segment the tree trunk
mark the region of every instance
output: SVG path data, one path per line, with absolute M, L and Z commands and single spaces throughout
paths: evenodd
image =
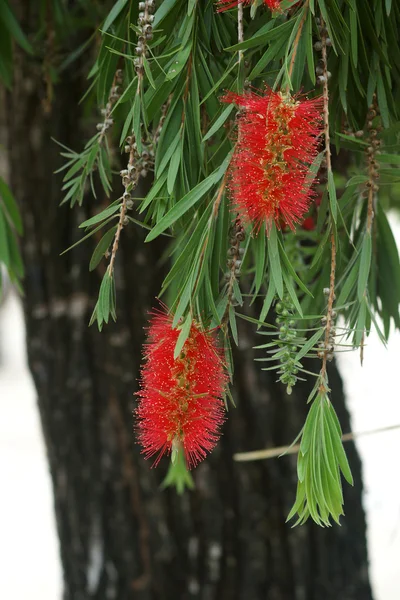
M 21 208 L 25 229 L 22 247 L 26 270 L 24 304 L 29 362 L 35 383 L 54 490 L 56 516 L 64 575 L 64 600 L 148 599 L 255 600 L 370 600 L 360 461 L 353 444 L 347 447 L 355 482 L 354 488 L 344 487 L 346 514 L 341 526 L 323 530 L 311 522 L 294 530 L 284 522 L 296 492 L 296 460 L 294 456 L 253 463 L 235 463 L 231 457 L 235 452 L 287 444 L 296 436 L 305 418 L 308 385 L 298 385 L 290 397 L 254 361 L 253 347 L 257 342 L 253 326 L 243 326 L 236 361 L 234 394 L 237 407 L 230 410 L 218 448 L 193 473 L 197 489 L 180 497 L 172 490 L 161 491 L 159 486 L 167 470 L 167 459 L 155 470 L 144 460 L 136 443 L 132 420 L 146 313 L 160 288 L 162 242 L 143 245 L 142 229 L 125 228 L 118 258 L 117 288 L 118 320 L 99 333 L 96 327 L 87 328 L 102 273 L 89 273 L 87 266 L 96 241 L 92 238 L 61 257 L 60 253 L 81 237 L 76 225 L 101 208 L 104 200 L 87 200 L 82 208 L 59 207 L 61 178 L 52 174 L 62 164 L 52 137 L 78 150 L 86 138 L 78 103 L 86 84 L 76 66 L 63 73 L 63 81 L 57 85 L 51 113 L 45 114 L 42 99 L 45 87 L 40 66 L 27 56 L 17 52 L 14 87 L 7 100 L 8 145 L 11 186 Z M 335 406 L 345 432 L 350 428 L 340 377 L 333 365 L 330 375 Z

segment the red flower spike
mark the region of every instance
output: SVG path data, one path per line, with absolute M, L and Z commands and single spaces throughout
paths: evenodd
M 180 331 L 172 328 L 173 316 L 157 311 L 152 316 L 144 355 L 145 363 L 141 372 L 141 384 L 139 405 L 136 411 L 138 436 L 146 458 L 158 454 L 154 464 L 155 467 L 163 455 L 168 454 L 179 448 L 183 448 L 188 466 L 191 468 L 205 458 L 207 452 L 211 451 L 219 440 L 220 428 L 224 420 L 224 405 L 221 399 L 228 381 L 222 353 L 211 333 L 202 331 L 198 325 L 193 322 L 190 332 L 179 357 L 174 360 L 174 350 Z
M 235 207 L 243 220 L 253 224 L 256 230 L 264 224 L 268 230 L 274 221 L 279 229 L 285 223 L 292 229 L 300 222 L 307 211 L 311 200 L 315 194 L 311 189 L 313 178 L 309 168 L 318 152 L 318 137 L 322 131 L 322 98 L 301 100 L 288 94 L 268 90 L 261 96 L 251 92 L 241 95 L 229 93 L 221 100 L 230 103 L 234 103 L 242 108 L 239 118 L 238 139 L 235 152 L 229 168 L 230 188 Z
M 239 4 L 239 0 L 218 0 L 217 4 L 218 6 L 218 12 L 225 11 L 235 7 Z M 263 0 L 264 3 L 271 11 L 280 10 L 280 4 L 281 0 Z M 242 4 L 245 6 L 251 4 L 252 0 L 243 0 Z

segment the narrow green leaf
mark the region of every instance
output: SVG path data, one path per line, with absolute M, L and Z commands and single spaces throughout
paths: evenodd
M 114 237 L 117 227 L 116 225 L 106 232 L 97 245 L 92 255 L 89 266 L 89 271 L 93 271 L 101 261 L 105 253 L 108 249 Z
M 195 187 L 170 209 L 167 213 L 155 226 L 145 239 L 145 243 L 153 240 L 171 226 L 199 201 L 211 188 L 217 181 L 219 177 L 222 177 L 222 173 L 220 174 L 218 169 L 201 182 Z
M 236 345 L 237 347 L 238 345 L 238 333 L 237 329 L 235 312 L 234 307 L 230 304 L 229 311 L 229 321 L 232 334 L 232 336 Z
M 174 189 L 175 183 L 179 168 L 181 160 L 182 154 L 182 143 L 175 149 L 174 155 L 173 153 L 169 166 L 167 180 L 167 189 L 169 194 L 171 195 Z
M 156 89 L 156 87 L 153 76 L 152 77 L 151 69 L 149 63 L 149 62 L 145 56 L 143 58 L 143 63 L 146 75 L 148 79 L 151 86 L 155 89 Z
M 328 410 L 325 412 L 331 435 L 333 447 L 341 470 L 346 480 L 350 485 L 354 484 L 350 468 L 341 438 L 341 431 L 339 422 L 335 411 L 331 403 Z M 338 434 L 338 427 L 340 432 Z
M 137 93 L 135 97 L 133 108 L 133 121 L 132 126 L 135 139 L 137 146 L 138 153 L 141 154 L 142 150 L 142 144 L 141 121 L 141 102 L 140 95 Z
M 330 204 L 331 214 L 334 221 L 336 224 L 337 216 L 337 204 L 336 189 L 332 171 L 328 169 L 328 189 Z
M 111 293 L 112 279 L 109 274 L 108 269 L 103 278 L 100 288 L 99 293 L 99 297 L 98 301 L 101 312 L 102 318 L 107 324 L 109 320 L 110 310 L 110 301 Z
M 204 137 L 202 141 L 204 142 L 211 138 L 222 126 L 226 121 L 228 117 L 234 108 L 234 104 L 230 104 L 224 109 L 219 117 L 212 126 Z
M 176 78 L 185 67 L 192 49 L 191 40 L 177 55 L 172 62 L 170 67 L 167 73 L 166 80 L 170 81 Z
M 17 232 L 22 235 L 23 231 L 23 227 L 21 218 L 19 210 L 15 200 L 8 186 L 0 176 L 0 197 L 3 201 L 8 214 Z
M 269 262 L 271 271 L 271 275 L 275 285 L 275 287 L 280 298 L 283 298 L 283 282 L 279 251 L 276 225 L 273 223 L 269 232 L 268 247 L 269 252 L 268 253 Z
M 297 354 L 295 358 L 296 361 L 298 361 L 302 358 L 308 354 L 308 353 L 315 345 L 322 336 L 324 333 L 324 328 L 321 328 L 310 338 L 308 340 Z
M 104 210 L 80 224 L 78 228 L 85 228 L 90 227 L 106 219 L 115 213 L 120 209 L 121 203 L 116 204 L 108 207 Z
M 190 333 L 192 322 L 192 318 L 189 312 L 180 329 L 180 332 L 175 346 L 174 353 L 174 360 L 176 360 L 179 356 Z
M 13 37 L 20 47 L 30 54 L 34 53 L 33 52 L 32 47 L 22 30 L 18 22 L 10 8 L 5 0 L 1 1 L 1 12 L 0 16 L 2 21 L 12 37 Z
M 110 27 L 121 12 L 128 3 L 128 0 L 117 0 L 114 4 L 106 19 L 102 28 L 102 32 L 105 33 Z
M 371 262 L 372 245 L 371 238 L 371 234 L 368 232 L 366 232 L 364 238 L 361 251 L 359 272 L 358 279 L 358 298 L 360 301 L 365 294 L 367 288 L 370 270 Z
M 10 262 L 10 258 L 8 245 L 7 234 L 7 224 L 3 212 L 0 207 L 0 262 L 3 262 L 8 269 Z
M 257 327 L 258 330 L 264 323 L 269 311 L 276 293 L 276 288 L 272 279 L 269 283 L 268 290 L 266 296 L 264 300 Z

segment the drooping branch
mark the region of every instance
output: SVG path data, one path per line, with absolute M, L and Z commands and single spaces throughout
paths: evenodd
M 330 275 L 325 329 L 324 346 L 322 350 L 322 365 L 320 373 L 321 385 L 322 391 L 327 391 L 325 387 L 326 378 L 327 360 L 332 357 L 334 335 L 334 320 L 335 314 L 333 307 L 335 296 L 336 251 L 336 242 L 333 219 L 331 214 L 331 234 L 330 238 L 331 242 L 331 258 Z M 328 180 L 328 192 L 330 195 L 329 182 L 333 180 L 330 141 L 329 118 L 329 89 L 328 84 L 329 76 L 327 64 L 327 31 L 321 16 L 320 26 L 321 36 L 321 43 L 322 67 L 323 71 L 321 79 L 323 86 L 323 113 L 325 148 L 325 157 Z

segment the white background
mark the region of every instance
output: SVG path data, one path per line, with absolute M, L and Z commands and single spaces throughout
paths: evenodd
M 61 573 L 53 512 L 51 488 L 33 386 L 26 364 L 23 320 L 19 303 L 14 295 L 9 295 L 0 312 L 0 473 L 1 479 L 0 508 L 0 563 L 3 567 L 0 579 L 0 598 L 6 600 L 61 600 Z M 356 442 L 362 459 L 365 490 L 364 504 L 367 512 L 371 577 L 376 600 L 399 600 L 400 596 L 400 430 L 361 438 Z M 360 366 L 358 353 L 343 353 L 339 358 L 339 365 L 344 380 L 354 431 L 358 432 L 400 423 L 400 395 L 397 381 L 400 364 L 400 334 L 393 335 L 386 350 L 375 335 L 371 334 L 365 352 L 364 368 Z M 397 221 L 395 229 L 400 240 L 400 225 Z

